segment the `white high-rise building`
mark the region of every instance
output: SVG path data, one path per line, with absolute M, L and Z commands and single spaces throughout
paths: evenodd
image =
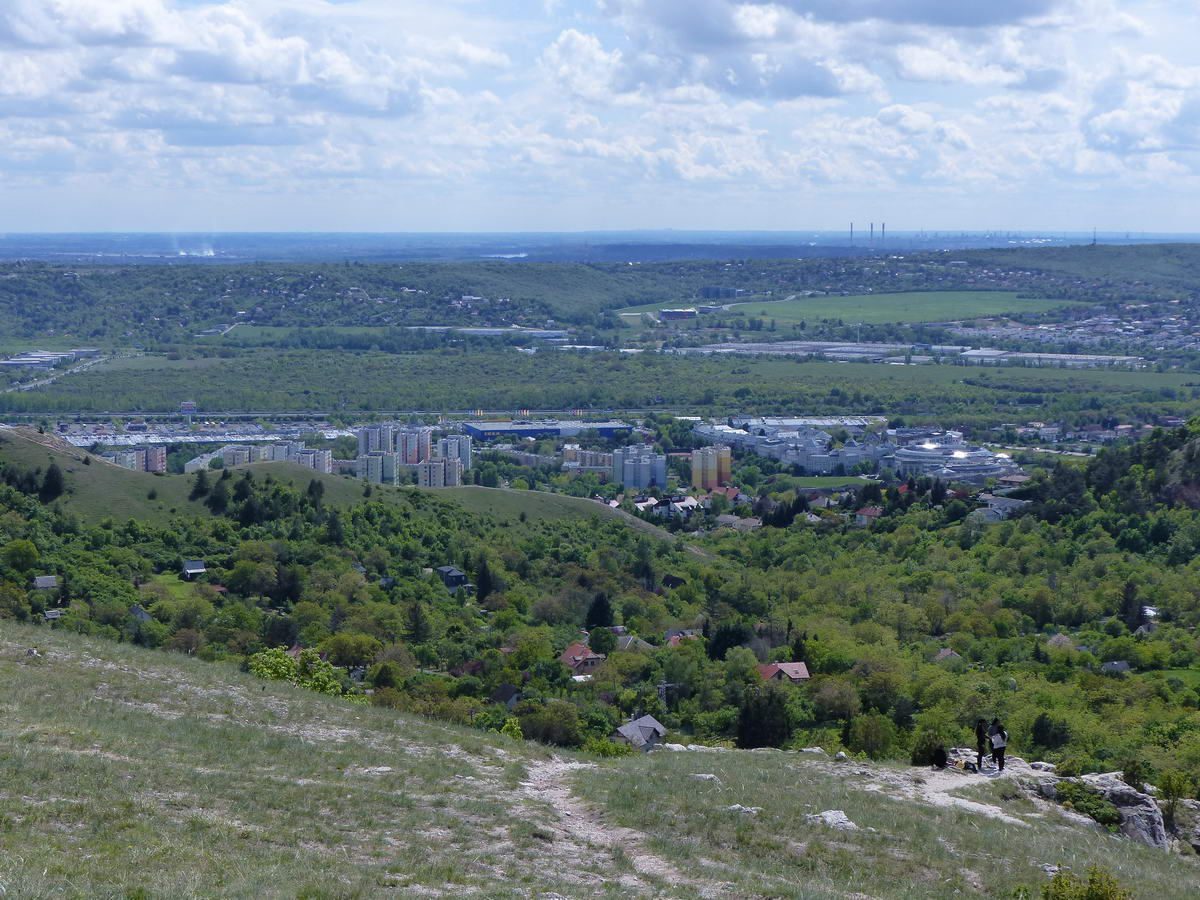
M 623 484 L 627 489 L 643 490 L 653 485 L 665 489 L 667 482 L 666 456 L 655 452 L 650 445 L 635 445 L 616 449 L 613 454 L 612 481 Z
M 447 458 L 440 457 L 416 464 L 418 486 L 432 488 L 461 486 L 463 469 L 461 461 L 456 458 Z
M 472 466 L 472 438 L 466 435 L 452 435 L 437 441 L 437 455 L 446 458 L 457 458 L 461 463 L 464 470 L 470 470 Z

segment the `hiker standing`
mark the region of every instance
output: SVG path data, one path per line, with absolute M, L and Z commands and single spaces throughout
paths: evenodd
M 993 757 L 996 761 L 1000 772 L 1004 771 L 1005 752 L 1008 736 L 1001 723 L 998 720 L 994 723 L 996 730 L 991 736 L 991 741 L 993 749 Z
M 983 718 L 978 718 L 975 727 L 975 735 L 977 755 L 977 770 L 982 772 L 982 765 L 985 749 L 989 744 L 989 738 L 985 721 Z

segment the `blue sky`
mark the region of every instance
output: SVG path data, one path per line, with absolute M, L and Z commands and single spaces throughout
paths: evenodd
M 0 230 L 281 230 L 476 231 L 653 228 L 842 229 L 849 222 L 888 221 L 890 229 L 1016 228 L 1195 231 L 1200 198 L 1200 0 L 602 0 L 207 0 L 1 0 L 0 5 Z

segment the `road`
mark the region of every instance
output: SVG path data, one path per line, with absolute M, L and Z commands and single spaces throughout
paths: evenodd
M 54 374 L 47 378 L 32 382 L 15 385 L 5 388 L 1 392 L 21 392 L 31 390 L 54 383 L 58 379 L 65 376 L 76 374 L 101 363 L 108 361 L 110 357 L 97 357 L 86 360 L 78 365 Z

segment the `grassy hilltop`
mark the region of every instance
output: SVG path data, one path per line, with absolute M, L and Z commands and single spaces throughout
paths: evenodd
M 5 896 L 128 897 L 528 897 L 550 892 L 566 897 L 950 898 L 971 894 L 1008 898 L 1021 883 L 1036 889 L 1045 879 L 1041 864 L 1065 864 L 1078 872 L 1103 863 L 1140 897 L 1191 898 L 1200 872 L 1192 863 L 1061 819 L 994 786 L 933 796 L 906 769 L 828 761 L 790 753 L 682 752 L 600 761 L 329 698 L 188 658 L 3 622 L 0 627 L 0 890 Z M 842 808 L 863 830 L 844 833 L 804 823 L 805 813 Z M 763 808 L 756 815 L 728 809 L 734 804 Z

